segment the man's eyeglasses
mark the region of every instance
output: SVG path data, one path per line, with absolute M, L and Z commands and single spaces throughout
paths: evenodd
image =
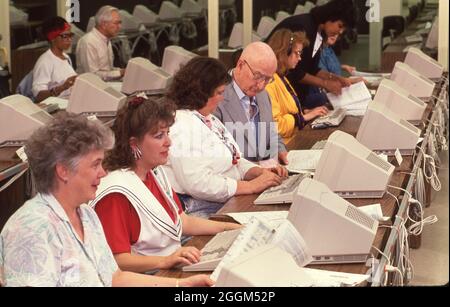
M 74 35 L 74 33 L 62 33 L 64 34 L 60 34 L 59 37 L 61 37 L 63 39 L 72 39 Z
M 253 76 L 253 80 L 259 82 L 264 81 L 265 84 L 271 83 L 274 79 L 273 76 L 266 76 L 262 74 L 259 72 L 255 72 L 246 60 L 243 60 L 244 63 L 246 63 L 250 70 Z

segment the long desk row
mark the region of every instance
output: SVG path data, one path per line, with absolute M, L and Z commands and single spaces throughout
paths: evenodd
M 391 218 L 390 222 L 386 222 L 385 226 L 379 227 L 375 238 L 373 244 L 376 249 L 371 250 L 374 257 L 380 260 L 381 256 L 377 250 L 384 251 L 388 249 L 392 250 L 395 245 L 395 238 L 392 238 L 391 226 L 398 222 L 395 217 L 399 212 L 399 205 L 396 199 L 402 199 L 403 192 L 397 189 L 392 188 L 388 188 L 389 193 L 386 193 L 382 199 L 348 199 L 349 202 L 358 207 L 371 204 L 380 203 L 382 209 L 383 215 Z M 326 140 L 335 130 L 341 130 L 355 136 L 361 123 L 362 117 L 347 116 L 339 127 L 319 130 L 314 130 L 308 127 L 301 131 L 288 145 L 288 150 L 301 149 L 309 149 L 318 141 Z M 259 195 L 245 195 L 231 198 L 216 215 L 212 216 L 213 219 L 228 221 L 234 221 L 231 217 L 227 216 L 228 213 L 243 212 L 289 210 L 290 205 L 285 204 L 281 205 L 254 205 L 253 202 Z M 407 188 L 411 181 L 410 173 L 422 162 L 417 157 L 414 161 L 412 156 L 405 156 L 401 165 L 396 167 L 389 185 L 396 187 Z M 325 265 L 311 265 L 307 267 L 342 272 L 360 274 L 366 274 L 370 268 L 363 264 L 344 264 L 332 265 L 329 264 Z M 432 107 L 434 104 L 434 100 L 428 107 L 424 115 L 422 128 L 423 128 L 422 136 L 427 140 L 426 134 L 430 132 L 428 121 L 433 118 L 434 110 Z M 188 272 L 184 272 L 178 269 L 164 270 L 157 273 L 158 276 L 181 278 L 193 275 L 196 273 Z M 187 243 L 188 246 L 194 246 L 201 249 L 213 236 L 197 236 Z M 393 158 L 389 161 L 394 164 Z M 404 209 L 401 214 L 405 214 Z

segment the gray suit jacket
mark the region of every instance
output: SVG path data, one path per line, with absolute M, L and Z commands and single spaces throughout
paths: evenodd
M 286 147 L 278 133 L 277 126 L 273 119 L 271 103 L 268 93 L 264 90 L 256 96 L 256 102 L 259 108 L 260 121 L 258 125 L 258 139 L 255 134 L 250 132 L 248 120 L 244 109 L 234 88 L 232 82 L 226 86 L 224 94 L 224 101 L 219 106 L 214 115 L 221 120 L 233 136 L 238 144 L 246 159 L 252 161 L 259 161 L 271 158 L 276 158 L 279 152 L 286 151 Z

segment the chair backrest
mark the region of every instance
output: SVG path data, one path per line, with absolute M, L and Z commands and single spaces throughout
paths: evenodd
M 32 91 L 33 79 L 33 70 L 31 70 L 21 81 L 18 86 L 16 90 L 16 93 L 24 96 L 29 98 L 34 102 L 35 102 L 35 98 Z
M 405 20 L 403 16 L 399 15 L 393 15 L 389 16 L 385 16 L 383 19 L 382 37 L 386 37 L 391 36 L 392 38 L 396 37 L 402 33 L 404 31 L 405 27 Z

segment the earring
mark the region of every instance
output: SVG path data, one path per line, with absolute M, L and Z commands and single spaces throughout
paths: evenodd
M 134 157 L 136 161 L 140 160 L 142 157 L 142 153 L 138 147 L 137 146 L 133 146 L 135 147 L 132 147 L 132 152 Z

